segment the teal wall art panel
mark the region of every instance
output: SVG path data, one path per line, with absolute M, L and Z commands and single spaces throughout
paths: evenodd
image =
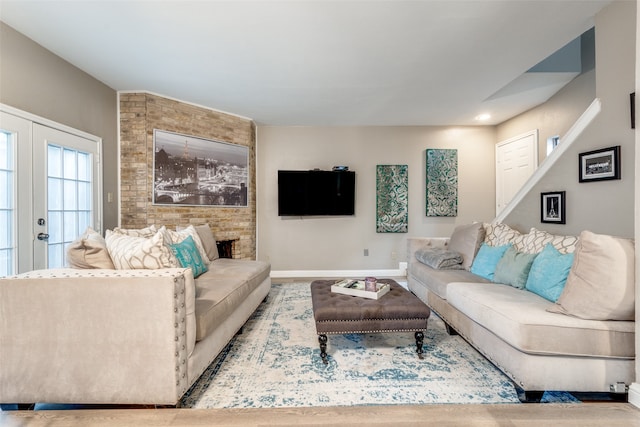
M 408 232 L 408 165 L 377 165 L 376 176 L 376 232 L 383 233 L 404 233 Z
M 450 217 L 457 216 L 458 194 L 458 172 L 457 149 L 426 149 L 426 216 L 431 217 L 437 217 L 441 216 Z

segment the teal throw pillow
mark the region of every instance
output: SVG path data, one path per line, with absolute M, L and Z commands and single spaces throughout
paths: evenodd
M 483 242 L 473 261 L 470 271 L 475 274 L 489 280 L 493 280 L 496 267 L 498 263 L 511 244 L 508 244 L 500 246 L 490 246 Z
M 574 253 L 562 254 L 549 242 L 536 258 L 532 264 L 526 284 L 526 289 L 552 302 L 556 302 L 562 293 L 574 259 Z
M 509 247 L 496 266 L 494 277 L 494 282 L 505 284 L 512 286 L 519 289 L 524 289 L 526 284 L 531 267 L 538 254 L 528 254 L 519 252 L 513 247 Z
M 183 268 L 191 268 L 193 272 L 194 277 L 197 277 L 207 271 L 207 265 L 204 263 L 192 237 L 189 236 L 180 243 L 169 245 L 171 251 L 176 257 Z

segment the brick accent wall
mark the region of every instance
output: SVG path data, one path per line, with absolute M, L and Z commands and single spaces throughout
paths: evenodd
M 142 228 L 151 224 L 164 225 L 174 229 L 176 225 L 201 224 L 208 223 L 217 240 L 238 239 L 233 243 L 234 258 L 256 259 L 256 197 L 255 124 L 250 120 L 214 111 L 147 93 L 122 93 L 119 98 L 120 108 L 120 132 L 121 228 Z M 153 205 L 153 129 L 161 130 L 241 145 L 249 147 L 249 174 L 248 207 L 237 208 L 231 207 L 171 206 Z

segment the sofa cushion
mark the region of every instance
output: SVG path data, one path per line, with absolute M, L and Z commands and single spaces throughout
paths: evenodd
M 580 238 L 575 253 L 575 259 L 567 280 L 565 288 L 556 305 L 551 308 L 552 312 L 563 313 L 585 319 L 602 320 L 635 320 L 635 273 L 634 240 L 605 235 L 596 234 L 589 231 L 584 231 L 580 234 Z
M 574 259 L 574 253 L 565 254 L 561 254 L 550 242 L 545 247 L 533 262 L 526 283 L 526 289 L 552 302 L 556 301 L 562 293 Z
M 425 247 L 415 252 L 416 259 L 422 263 L 436 269 L 461 269 L 462 267 L 463 258 L 461 254 L 457 252 L 444 249 L 445 248 L 437 248 Z
M 86 231 L 68 246 L 66 259 L 70 267 L 82 269 L 116 269 L 108 252 L 105 239 L 98 233 L 89 226 Z
M 485 283 L 489 281 L 466 270 L 461 269 L 457 270 L 442 270 L 434 269 L 422 263 L 417 262 L 412 264 L 410 269 L 409 274 L 418 281 L 424 284 L 429 291 L 434 293 L 444 300 L 446 297 L 446 290 L 449 283 L 456 282 Z
M 207 271 L 207 266 L 200 254 L 192 237 L 188 235 L 182 242 L 168 245 L 173 254 L 178 260 L 182 267 L 191 269 L 195 278 Z
M 507 244 L 495 247 L 483 243 L 480 248 L 472 264 L 470 271 L 475 274 L 489 280 L 493 280 L 496 267 L 498 263 L 508 248 L 511 247 L 511 244 Z
M 196 323 L 196 341 L 204 338 L 235 310 L 241 302 L 245 300 L 270 274 L 270 266 L 267 262 L 257 261 L 220 258 L 209 263 L 209 271 L 196 278 L 196 299 L 195 303 Z
M 479 222 L 470 224 L 458 226 L 454 230 L 448 244 L 449 250 L 460 253 L 463 259 L 462 266 L 464 269 L 469 270 L 472 264 L 474 258 L 480 246 L 484 240 L 485 234 L 485 230 L 483 224 Z
M 635 354 L 635 322 L 596 321 L 581 319 L 545 311 L 554 304 L 530 292 L 517 289 L 507 285 L 479 283 L 450 283 L 447 289 L 447 299 L 450 304 L 468 317 L 517 349 L 526 353 L 556 355 L 633 358 Z
M 519 252 L 512 246 L 507 249 L 507 250 L 496 266 L 493 282 L 496 282 L 509 285 L 522 290 L 525 287 L 531 266 L 537 254 L 528 254 Z
M 177 259 L 172 255 L 169 249 L 164 242 L 164 230 L 160 229 L 155 235 L 149 238 L 132 236 L 107 230 L 105 239 L 110 256 L 116 269 L 155 269 L 177 267 L 178 265 Z

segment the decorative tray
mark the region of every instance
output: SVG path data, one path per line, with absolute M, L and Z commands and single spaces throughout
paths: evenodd
M 331 292 L 361 297 L 371 299 L 378 299 L 390 291 L 390 284 L 376 283 L 376 291 L 369 291 L 365 290 L 365 280 L 349 279 L 345 279 L 337 282 L 331 286 Z

